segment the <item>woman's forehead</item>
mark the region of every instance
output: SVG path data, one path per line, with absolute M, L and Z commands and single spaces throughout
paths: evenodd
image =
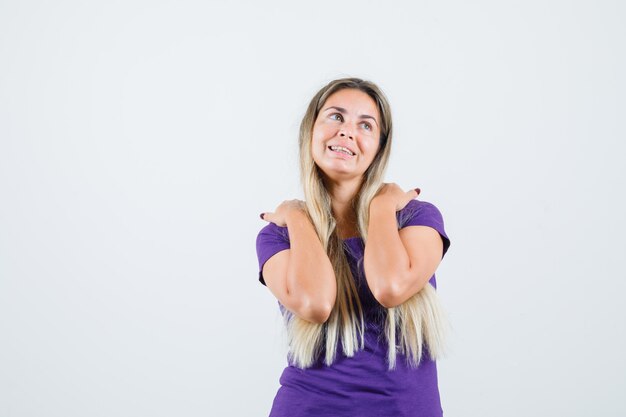
M 328 97 L 323 108 L 330 106 L 337 103 L 344 103 L 347 107 L 350 103 L 351 107 L 357 106 L 360 108 L 369 108 L 372 110 L 378 110 L 375 101 L 366 93 L 357 89 L 342 89 L 335 92 Z

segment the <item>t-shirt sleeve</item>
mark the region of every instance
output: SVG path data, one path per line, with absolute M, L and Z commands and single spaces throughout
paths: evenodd
M 262 272 L 265 262 L 275 254 L 283 250 L 290 248 L 290 244 L 287 227 L 282 227 L 270 222 L 260 230 L 257 236 L 256 243 L 256 248 L 259 266 L 259 272 L 258 279 L 261 284 L 266 285 Z
M 422 225 L 431 227 L 438 231 L 443 241 L 443 247 L 442 260 L 450 246 L 450 240 L 445 230 L 443 218 L 441 212 L 434 204 L 425 201 L 421 201 L 414 199 L 409 202 L 404 208 L 397 213 L 397 216 L 400 228 L 415 225 Z

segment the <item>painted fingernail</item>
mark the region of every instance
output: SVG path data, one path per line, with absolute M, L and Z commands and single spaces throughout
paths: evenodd
M 261 213 L 260 216 L 261 219 L 264 219 L 264 213 Z
M 415 188 L 415 190 L 417 193 L 419 195 L 421 191 L 420 188 Z

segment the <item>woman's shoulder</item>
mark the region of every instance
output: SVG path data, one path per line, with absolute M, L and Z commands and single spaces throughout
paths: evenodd
M 438 231 L 442 238 L 444 243 L 444 249 L 443 254 L 445 255 L 451 243 L 446 231 L 443 217 L 441 212 L 437 206 L 431 202 L 418 200 L 413 199 L 404 208 L 397 213 L 397 217 L 399 228 L 403 228 L 409 226 L 428 226 L 433 228 Z
M 417 217 L 430 217 L 441 218 L 441 211 L 432 203 L 428 201 L 413 199 L 407 203 L 407 205 L 396 213 L 398 221 L 402 227 L 409 221 Z
M 428 209 L 433 208 L 437 208 L 434 204 L 428 201 L 422 200 L 414 199 L 410 201 L 409 202 L 402 210 L 410 209 L 414 210 L 426 208 Z
M 289 239 L 288 228 L 286 227 L 279 226 L 272 222 L 269 222 L 261 228 L 258 233 L 258 239 L 264 236 L 269 237 L 278 237 L 284 239 L 288 241 Z

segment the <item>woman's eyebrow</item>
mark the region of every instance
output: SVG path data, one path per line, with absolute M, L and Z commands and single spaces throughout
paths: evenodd
M 336 106 L 329 106 L 331 107 L 327 107 L 324 111 L 326 111 L 330 109 L 335 109 L 341 113 L 343 113 L 341 114 L 347 113 L 346 109 Z M 359 116 L 359 117 L 363 119 L 372 119 L 378 126 L 378 123 L 374 117 L 369 115 L 364 114 Z

